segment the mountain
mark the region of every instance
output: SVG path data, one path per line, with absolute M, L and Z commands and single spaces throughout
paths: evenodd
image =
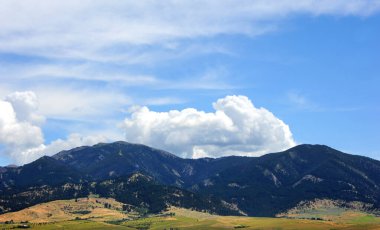
M 153 176 L 156 180 L 162 183 L 185 188 L 194 184 L 232 166 L 236 166 L 244 162 L 247 158 L 237 157 L 228 157 L 215 159 L 205 158 L 196 160 L 180 158 L 170 153 L 143 145 L 124 142 L 119 141 L 111 144 L 98 144 L 91 147 L 80 147 L 67 151 L 63 151 L 53 156 L 53 158 L 77 170 L 81 171 L 83 175 L 94 180 L 99 180 L 118 177 L 141 171 Z
M 48 156 L 44 156 L 31 163 L 25 165 L 21 167 L 14 167 L 10 168 L 8 167 L 0 174 L 1 182 L 0 187 L 0 191 L 5 191 L 14 188 L 20 189 L 31 186 L 50 185 L 58 185 L 64 183 L 79 182 L 81 177 L 81 173 L 73 169 L 62 162 Z
M 198 191 L 204 194 L 211 194 L 230 202 L 238 204 L 238 207 L 253 216 L 272 216 L 282 210 L 290 209 L 302 201 L 317 199 L 329 199 L 351 201 L 359 201 L 380 206 L 380 162 L 365 157 L 346 154 L 322 145 L 300 145 L 280 153 L 268 154 L 258 158 L 254 158 L 238 166 L 229 168 L 208 179 L 208 183 L 198 183 Z
M 183 159 L 167 152 L 142 145 L 119 142 L 107 144 L 103 143 L 92 146 L 85 146 L 61 152 L 51 157 L 43 157 L 29 164 L 14 168 L 0 168 L 0 211 L 17 210 L 39 202 L 65 198 L 66 199 L 82 196 L 94 193 L 137 206 L 142 206 L 153 212 L 157 212 L 170 205 L 209 211 L 221 214 L 245 214 L 253 216 L 272 216 L 290 209 L 302 202 L 318 199 L 326 199 L 350 202 L 357 201 L 367 204 L 375 209 L 380 208 L 380 162 L 366 157 L 350 155 L 322 145 L 300 145 L 283 152 L 269 154 L 259 157 L 238 157 L 234 156 L 221 158 Z
M 239 215 L 239 210 L 216 198 L 205 196 L 172 186 L 163 185 L 156 182 L 152 177 L 139 173 L 134 173 L 127 176 L 91 182 L 81 180 L 75 183 L 69 182 L 58 184 L 55 181 L 53 185 L 48 184 L 42 185 L 35 185 L 27 187 L 23 187 L 9 188 L 5 191 L 3 190 L 0 196 L 0 212 L 16 211 L 37 204 L 54 200 L 71 199 L 79 197 L 86 197 L 92 194 L 96 194 L 102 197 L 110 197 L 127 204 L 146 209 L 151 212 L 159 212 L 171 206 L 189 208 L 201 211 L 203 210 L 214 213 L 218 213 L 226 215 Z
M 223 215 L 240 215 L 240 210 L 232 208 L 226 203 L 212 197 L 200 195 L 192 192 L 175 187 L 158 184 L 149 176 L 139 173 L 135 173 L 130 176 L 111 179 L 92 184 L 92 191 L 104 197 L 112 197 L 121 202 L 132 205 L 146 208 L 151 212 L 159 212 L 171 206 L 181 207 L 198 210 L 199 211 L 205 210 L 209 212 L 222 214 Z

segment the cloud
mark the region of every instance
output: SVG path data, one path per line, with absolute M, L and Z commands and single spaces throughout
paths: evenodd
M 41 128 L 33 123 L 37 121 L 39 122 L 43 118 L 35 114 L 36 107 L 34 103 L 35 95 L 31 92 L 16 92 L 7 97 L 8 101 L 0 100 L 0 144 L 5 146 L 5 152 L 13 157 L 21 150 L 42 144 L 44 140 Z
M 99 0 L 95 1 L 86 0 L 82 1 L 71 0 L 61 1 L 36 0 L 32 1 L 15 0 L 11 1 L 0 0 L 0 50 L 4 52 L 20 53 L 55 58 L 66 58 L 97 61 L 115 61 L 135 59 L 146 59 L 147 55 L 140 56 L 145 46 L 159 46 L 165 49 L 175 49 L 175 42 L 198 38 L 204 38 L 228 34 L 243 34 L 249 36 L 256 36 L 276 29 L 277 22 L 291 15 L 304 14 L 310 15 L 367 16 L 378 12 L 380 8 L 380 1 L 376 0 L 307 0 L 303 1 L 285 0 L 281 1 L 273 0 L 242 0 L 237 5 L 235 0 L 185 1 L 121 1 L 111 0 L 103 1 Z
M 169 105 L 178 104 L 182 104 L 186 102 L 185 100 L 179 98 L 171 97 L 158 97 L 154 98 L 148 98 L 143 100 L 143 104 L 148 105 L 166 105 L 171 104 Z
M 38 106 L 39 106 L 37 97 L 35 93 L 31 91 L 27 91 L 25 92 L 14 92 L 5 97 L 5 101 L 7 101 L 11 103 L 15 113 L 18 121 L 25 122 L 29 122 L 33 124 L 40 124 L 44 122 L 45 118 L 35 112 L 38 110 Z
M 215 112 L 207 113 L 203 111 L 199 111 L 193 108 L 188 108 L 180 111 L 176 110 L 172 110 L 168 112 L 155 112 L 146 107 L 132 107 L 130 111 L 131 115 L 125 119 L 123 127 L 125 128 L 126 136 L 126 140 L 132 142 L 141 143 L 164 149 L 183 157 L 193 158 L 206 157 L 217 157 L 229 155 L 242 155 L 255 156 L 270 152 L 279 151 L 296 145 L 289 127 L 285 123 L 276 117 L 269 111 L 264 108 L 256 108 L 248 98 L 244 96 L 227 96 L 218 100 L 213 105 Z
M 45 85 L 34 87 L 34 91 L 36 91 L 40 97 L 40 107 L 41 113 L 50 118 L 73 120 L 97 120 L 112 116 L 120 107 L 131 103 L 129 97 L 120 92 L 116 89 L 106 88 L 94 88 L 83 86 L 63 86 L 59 87 L 56 85 L 51 85 L 47 89 Z
M 115 83 L 120 84 L 124 86 L 134 86 L 149 85 L 157 83 L 157 79 L 153 76 L 145 75 L 133 75 L 122 73 L 118 73 L 104 72 L 104 70 L 100 70 L 89 64 L 58 64 L 42 64 L 38 65 L 34 63 L 29 65 L 25 64 L 21 67 L 17 65 L 10 66 L 5 74 L 13 73 L 11 78 L 16 78 L 24 80 L 32 79 L 43 80 L 66 80 L 89 81 L 94 81 L 106 83 Z
M 23 92 L 14 92 L 6 96 L 4 100 L 0 100 L 0 146 L 2 146 L 0 155 L 7 155 L 17 164 L 25 164 L 37 159 L 44 155 L 52 155 L 63 150 L 86 145 L 92 145 L 101 142 L 110 141 L 103 135 L 97 134 L 85 135 L 78 133 L 72 133 L 65 139 L 57 139 L 49 144 L 45 144 L 44 136 L 41 127 L 41 126 L 46 117 L 39 115 L 39 101 L 35 93 L 31 91 L 27 91 Z M 117 139 L 117 133 L 103 130 L 109 137 Z M 65 104 L 60 102 L 62 107 Z

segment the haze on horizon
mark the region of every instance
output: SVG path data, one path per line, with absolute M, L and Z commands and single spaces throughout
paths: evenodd
M 301 143 L 325 144 L 343 151 L 380 159 L 380 119 L 379 63 L 380 57 L 380 0 L 296 1 L 239 1 L 173 1 L 158 2 L 146 1 L 94 1 L 0 0 L 0 165 L 27 163 L 44 155 L 79 146 L 121 140 L 148 145 L 166 150 L 182 157 L 195 158 L 209 156 L 243 155 L 254 156 L 283 150 Z

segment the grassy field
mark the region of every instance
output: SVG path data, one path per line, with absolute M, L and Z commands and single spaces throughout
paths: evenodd
M 339 201 L 327 200 L 316 200 L 312 202 L 308 202 L 303 206 L 296 207 L 290 210 L 284 214 L 279 214 L 278 217 L 285 217 L 299 219 L 316 219 L 334 222 L 334 223 L 363 224 L 372 223 L 376 224 L 380 224 L 380 218 L 372 214 L 366 213 L 362 207 L 366 207 L 364 203 L 357 202 L 353 202 L 347 203 L 346 207 L 338 204 Z
M 278 218 L 264 218 L 246 217 L 224 216 L 217 216 L 178 208 L 174 208 L 169 211 L 175 213 L 175 216 L 167 217 L 154 217 L 136 220 L 122 223 L 122 226 L 126 226 L 132 229 L 180 229 L 259 229 L 284 229 L 282 230 L 289 229 L 380 229 L 380 218 L 371 216 L 373 218 L 363 217 L 356 219 L 356 223 L 349 222 L 345 223 L 341 222 L 310 220 Z
M 111 198 L 100 198 L 90 197 L 88 198 L 83 198 L 68 200 L 60 200 L 39 204 L 22 210 L 17 212 L 13 212 L 0 215 L 0 222 L 10 221 L 11 220 L 18 223 L 27 221 L 33 223 L 39 223 L 58 222 L 74 220 L 79 218 L 101 222 L 118 219 L 128 218 L 127 214 L 121 212 L 123 205 L 122 203 L 118 202 Z
M 365 222 L 356 224 L 351 224 L 328 222 L 323 221 L 307 220 L 284 219 L 278 218 L 256 218 L 234 217 L 222 217 L 210 219 L 201 219 L 203 220 L 180 216 L 175 217 L 153 217 L 119 223 L 120 224 L 111 224 L 103 222 L 99 222 L 86 220 L 77 220 L 43 224 L 28 224 L 33 229 L 47 230 L 50 229 L 95 229 L 147 229 L 192 229 L 196 230 L 209 229 L 274 229 L 278 230 L 295 229 L 308 229 L 312 230 L 323 229 L 347 229 L 380 229 L 380 224 L 370 223 Z M 11 224 L 13 225 L 0 225 L 1 229 L 13 229 L 19 225 Z
M 227 229 L 274 229 L 278 230 L 293 229 L 376 229 L 380 229 L 380 218 L 375 216 L 362 213 L 344 212 L 340 212 L 341 218 L 337 221 L 327 221 L 298 219 L 276 218 L 239 217 L 235 216 L 220 216 L 178 208 L 172 208 L 167 212 L 165 216 L 153 216 L 131 220 L 124 219 L 134 217 L 120 212 L 120 203 L 110 199 L 104 199 L 94 198 L 95 200 L 81 199 L 77 201 L 56 201 L 47 203 L 43 205 L 31 207 L 28 210 L 40 211 L 49 207 L 49 213 L 60 207 L 61 209 L 77 205 L 76 208 L 71 208 L 69 212 L 43 219 L 44 221 L 37 219 L 32 219 L 27 225 L 34 229 L 90 229 L 94 230 L 99 229 L 157 229 Z M 20 223 L 12 224 L 0 224 L 0 229 L 11 229 L 19 227 Z M 114 209 L 103 210 L 104 203 L 112 203 Z M 17 212 L 3 215 L 0 218 L 9 217 L 17 217 Z M 83 212 L 79 212 L 76 210 L 97 210 L 98 214 L 92 211 L 91 213 Z M 25 219 L 27 213 L 20 211 L 19 213 L 21 219 Z M 79 215 L 81 219 L 74 219 Z

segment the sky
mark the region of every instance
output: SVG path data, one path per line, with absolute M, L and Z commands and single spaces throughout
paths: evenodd
M 32 0 L 0 0 L 0 165 L 28 163 L 44 155 L 52 155 L 63 150 L 85 145 L 122 140 L 134 143 L 140 143 L 166 150 L 185 158 L 216 157 L 232 155 L 255 156 L 284 150 L 299 144 L 324 144 L 345 152 L 366 156 L 380 160 L 380 0 L 282 0 L 257 0 L 162 1 L 68 0 L 64 1 Z

